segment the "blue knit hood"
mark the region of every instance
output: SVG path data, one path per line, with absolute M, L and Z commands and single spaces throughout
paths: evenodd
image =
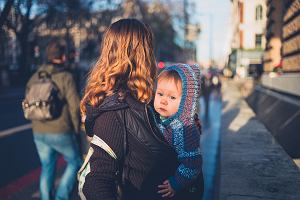
M 198 105 L 199 103 L 201 83 L 200 79 L 201 73 L 200 69 L 198 65 L 193 65 L 183 64 L 179 63 L 171 66 L 166 67 L 162 72 L 167 71 L 172 71 L 172 70 L 176 71 L 179 75 L 181 79 L 182 83 L 182 96 L 179 108 L 176 114 L 163 121 L 163 124 L 166 125 L 170 123 L 175 119 L 179 119 L 185 123 L 185 124 L 189 124 L 194 123 L 194 115 L 196 114 Z

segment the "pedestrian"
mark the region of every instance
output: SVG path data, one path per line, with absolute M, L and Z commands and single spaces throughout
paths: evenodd
M 154 107 L 159 115 L 156 119 L 160 129 L 168 143 L 173 147 L 177 154 L 178 160 L 180 164 L 172 176 L 168 177 L 163 183 L 158 186 L 160 188 L 159 193 L 164 197 L 179 199 L 199 200 L 202 196 L 203 190 L 202 165 L 202 158 L 200 148 L 200 131 L 198 126 L 195 121 L 195 115 L 197 115 L 197 108 L 199 103 L 200 93 L 200 70 L 197 65 L 175 64 L 164 69 L 158 76 L 156 92 L 155 91 Z
M 203 96 L 205 109 L 204 110 L 204 118 L 206 122 L 208 122 L 209 116 L 209 109 L 210 95 L 212 91 L 212 85 L 211 78 L 211 74 L 207 71 L 201 78 L 201 83 L 202 81 L 201 88 L 201 95 Z
M 116 181 L 121 184 L 123 191 L 122 200 L 159 200 L 164 199 L 158 192 L 158 185 L 168 178 L 177 167 L 177 160 L 176 153 L 165 140 L 155 124 L 153 116 L 149 109 L 149 103 L 152 99 L 154 86 L 154 81 L 156 77 L 156 65 L 153 47 L 153 37 L 150 27 L 135 19 L 121 19 L 109 26 L 103 37 L 100 57 L 90 73 L 81 104 L 81 109 L 85 123 L 85 128 L 88 135 L 92 137 L 91 148 L 93 149 L 87 169 L 84 173 L 83 188 L 80 192 L 81 199 L 116 200 L 118 195 Z M 92 142 L 97 139 L 102 141 L 101 145 Z
M 41 66 L 31 78 L 27 84 L 26 99 L 23 104 L 26 119 L 32 119 L 32 124 L 34 140 L 41 163 L 42 167 L 40 178 L 40 192 L 42 200 L 57 199 L 69 199 L 70 193 L 75 185 L 77 172 L 82 162 L 78 145 L 75 138 L 75 134 L 78 134 L 80 130 L 80 116 L 79 107 L 80 99 L 76 89 L 76 85 L 72 76 L 65 68 L 66 55 L 64 43 L 55 39 L 50 41 L 46 48 L 47 64 Z M 33 103 L 33 99 L 38 99 L 38 96 L 45 96 L 43 92 L 48 92 L 45 88 L 43 90 L 37 89 L 45 86 L 46 81 L 50 80 L 51 88 L 57 87 L 57 95 L 61 104 L 61 111 L 55 116 L 46 118 L 42 113 L 47 109 L 48 104 L 55 104 L 52 102 L 41 102 L 37 101 Z M 59 184 L 55 192 L 54 186 L 56 163 L 58 154 L 62 154 L 67 164 Z M 48 94 L 52 95 L 53 91 Z M 58 107 L 58 103 L 54 106 Z

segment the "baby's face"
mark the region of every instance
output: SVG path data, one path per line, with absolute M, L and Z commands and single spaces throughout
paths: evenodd
M 182 88 L 181 84 L 176 84 L 174 80 L 163 79 L 159 80 L 158 79 L 156 94 L 155 92 L 154 106 L 155 110 L 162 116 L 166 118 L 167 118 L 175 114 L 178 110 L 180 104 L 182 92 Z

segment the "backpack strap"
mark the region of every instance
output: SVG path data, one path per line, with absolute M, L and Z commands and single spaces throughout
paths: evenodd
M 109 145 L 106 145 L 108 144 L 104 142 L 106 141 L 104 141 L 99 137 L 96 135 L 94 135 L 91 141 L 91 143 L 101 148 L 105 151 L 112 157 L 117 160 L 117 157 L 113 150 L 111 149 Z
M 59 67 L 59 65 L 52 63 L 48 63 L 49 65 L 53 65 L 53 67 L 57 70 L 53 72 L 49 72 L 44 69 L 42 69 L 38 70 L 38 77 L 41 79 L 47 79 L 45 78 L 51 79 L 52 75 L 57 74 L 68 70 L 67 69 L 66 67 Z
M 47 79 L 45 78 L 50 79 L 51 79 L 51 74 L 44 70 L 42 70 L 38 72 L 38 78 L 41 79 Z
M 109 145 L 106 142 L 96 135 L 93 135 L 93 137 L 91 141 L 91 143 L 101 148 L 106 152 L 112 157 L 117 160 L 118 160 L 119 164 L 119 166 L 122 166 L 124 162 L 126 154 L 127 154 L 127 134 L 126 123 L 125 114 L 125 110 L 122 110 L 123 118 L 123 123 L 121 120 L 119 114 L 118 117 L 121 122 L 122 122 L 124 135 L 123 142 L 123 155 L 121 159 L 118 159 L 116 155 Z

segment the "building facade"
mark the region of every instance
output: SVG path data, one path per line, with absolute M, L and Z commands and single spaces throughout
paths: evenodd
M 281 64 L 281 59 L 282 37 L 283 18 L 284 6 L 284 1 L 272 1 L 268 0 L 267 3 L 267 16 L 266 37 L 267 42 L 264 57 L 264 71 L 267 72 L 273 71 L 275 67 L 280 67 L 282 63 Z
M 271 88 L 278 91 L 288 93 L 293 95 L 300 96 L 300 86 L 299 88 L 300 80 L 300 0 L 268 0 L 267 5 L 268 9 L 267 14 L 268 20 L 266 33 L 267 43 L 267 47 L 264 54 L 264 70 L 265 72 L 262 78 L 262 84 L 267 87 Z
M 265 48 L 266 44 L 265 34 L 266 20 L 266 0 L 231 0 L 232 4 L 232 21 L 231 28 L 232 32 L 231 53 L 229 59 L 228 66 L 240 76 L 243 77 L 247 76 L 250 73 L 252 73 L 251 69 L 253 66 L 257 68 L 257 67 L 261 66 L 262 62 L 263 52 Z
M 285 2 L 286 9 L 285 10 L 284 16 L 283 31 L 283 46 L 282 50 L 283 64 L 283 71 L 286 72 L 300 72 L 300 1 L 298 0 L 290 1 L 290 0 Z

